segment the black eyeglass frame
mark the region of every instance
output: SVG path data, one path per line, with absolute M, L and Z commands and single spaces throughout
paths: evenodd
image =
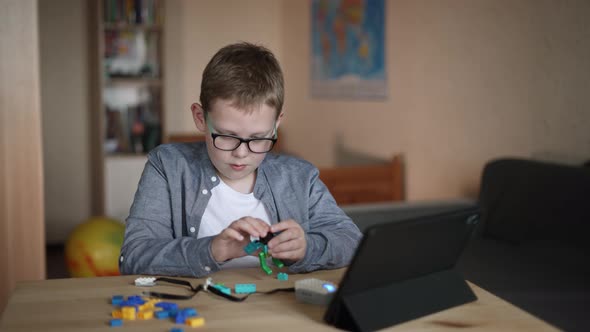
M 205 119 L 212 138 L 214 147 L 220 150 L 225 151 L 233 151 L 237 149 L 242 143 L 246 143 L 248 150 L 253 153 L 260 154 L 267 153 L 271 151 L 276 143 L 278 139 L 277 129 L 275 124 L 274 130 L 274 134 L 272 138 L 255 138 L 245 139 L 234 135 L 218 134 L 213 132 L 214 130 L 211 125 L 206 116 L 205 115 Z M 226 149 L 218 147 L 216 143 L 216 137 L 225 137 L 234 139 L 238 140 L 238 141 L 235 147 L 230 149 Z M 253 151 L 249 143 L 254 141 L 270 141 L 271 145 L 269 149 L 263 152 Z

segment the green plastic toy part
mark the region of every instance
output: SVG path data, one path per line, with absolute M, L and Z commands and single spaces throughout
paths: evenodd
M 267 244 L 275 235 L 269 232 L 266 236 L 258 241 L 253 241 L 248 244 L 244 249 L 246 253 L 251 254 L 257 250 L 261 249 L 259 253 L 258 253 L 261 270 L 262 269 L 267 275 L 271 275 L 273 272 L 266 262 L 268 257 L 271 257 L 268 253 L 268 248 Z M 272 257 L 272 259 L 273 264 L 279 268 L 281 268 L 285 266 L 281 260 Z

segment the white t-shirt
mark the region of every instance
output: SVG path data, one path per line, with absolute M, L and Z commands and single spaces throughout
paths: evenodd
M 262 202 L 254 197 L 254 193 L 244 194 L 239 192 L 226 185 L 220 178 L 220 184 L 215 187 L 211 190 L 211 197 L 205 210 L 201 221 L 197 238 L 212 236 L 219 234 L 222 230 L 226 228 L 234 221 L 247 216 L 260 219 L 270 225 L 270 218 L 268 213 Z M 248 256 L 237 258 L 221 264 L 221 268 L 256 267 L 260 266 L 258 257 Z

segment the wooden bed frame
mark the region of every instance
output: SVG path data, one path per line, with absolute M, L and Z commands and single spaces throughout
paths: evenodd
M 397 155 L 389 162 L 385 164 L 328 168 L 320 168 L 320 179 L 324 182 L 339 205 L 344 205 L 360 203 L 367 203 L 400 201 L 404 199 L 403 165 L 401 156 Z

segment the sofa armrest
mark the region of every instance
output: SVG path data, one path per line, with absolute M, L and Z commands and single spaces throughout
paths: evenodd
M 341 206 L 344 211 L 355 223 L 361 231 L 373 225 L 390 222 L 397 222 L 428 215 L 442 213 L 458 209 L 472 207 L 476 206 L 477 202 L 471 199 L 454 199 L 456 200 L 434 201 L 410 202 L 399 202 L 381 203 L 363 204 L 347 205 Z
M 531 160 L 515 159 L 499 159 L 490 162 L 484 167 L 479 200 L 482 210 L 482 220 L 484 224 L 484 235 L 516 243 L 541 240 L 556 240 L 579 244 L 586 241 L 590 222 L 590 169 L 583 167 L 569 166 Z

